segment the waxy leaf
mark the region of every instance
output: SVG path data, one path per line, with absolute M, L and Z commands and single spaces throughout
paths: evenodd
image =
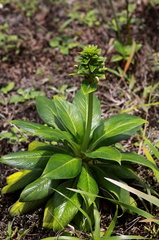
M 58 128 L 57 118 L 54 116 L 57 116 L 57 112 L 54 102 L 47 98 L 48 97 L 42 96 L 38 96 L 36 99 L 36 106 L 38 113 L 40 117 L 46 124 L 55 128 Z
M 92 143 L 91 145 L 91 149 L 92 149 L 100 143 L 100 142 L 111 139 L 111 141 L 108 141 L 109 145 L 128 138 L 129 137 L 136 131 L 138 127 L 147 122 L 147 121 L 138 117 L 132 115 L 124 114 L 120 114 L 111 117 L 103 121 L 103 123 L 95 130 Z M 114 142 L 113 140 L 114 137 Z
M 73 136 L 77 137 L 77 140 L 83 136 L 84 132 L 84 123 L 81 115 L 79 111 L 75 105 L 71 103 L 70 103 L 65 100 L 61 98 L 56 97 L 54 100 L 55 105 L 57 110 L 58 115 L 62 121 L 62 122 L 66 127 L 73 135 Z
M 96 151 L 88 152 L 84 152 L 85 155 L 90 158 L 97 159 L 99 158 L 101 162 L 102 161 L 103 162 L 105 160 L 110 160 L 117 161 L 119 164 L 121 161 L 121 153 L 116 149 L 112 147 L 101 147 L 95 150 Z
M 40 177 L 34 181 L 25 187 L 25 188 L 22 192 L 19 200 L 22 202 L 33 201 L 37 200 L 42 199 L 50 195 L 53 191 L 53 189 L 52 188 L 57 186 L 58 185 L 58 181 L 47 179 L 49 178 L 44 178 Z
M 46 199 L 42 199 L 40 200 L 29 202 L 20 202 L 19 200 L 11 207 L 10 212 L 11 216 L 14 216 L 23 214 L 32 210 L 36 209 L 42 204 L 46 201 Z
M 119 179 L 110 172 L 109 174 L 109 169 L 105 168 L 102 165 L 101 168 L 96 166 L 92 166 L 93 172 L 94 170 L 94 175 L 97 182 L 103 189 L 103 193 L 107 195 L 108 196 L 113 194 L 118 200 L 124 202 L 128 204 L 130 204 L 130 196 L 129 192 L 115 185 L 110 182 L 105 180 L 106 176 L 110 178 L 117 179 L 118 181 L 122 181 Z M 108 192 L 109 190 L 110 194 Z
M 53 218 L 54 220 L 53 211 L 54 207 L 53 206 L 53 202 L 54 196 L 50 198 L 49 199 L 46 204 L 44 212 L 43 221 L 43 226 L 44 228 L 53 229 Z
M 44 127 L 42 127 L 36 131 L 35 131 L 34 135 L 35 135 L 43 139 L 50 141 L 59 141 L 68 140 L 68 141 L 72 139 L 71 133 L 70 135 L 68 132 L 59 130 L 60 129 L 51 129 L 53 128 L 42 126 Z
M 88 94 L 85 95 L 82 90 L 81 90 L 77 92 L 73 101 L 73 104 L 77 107 L 81 114 L 83 118 L 84 124 L 86 124 L 87 120 L 88 104 Z M 91 135 L 96 127 L 100 124 L 101 118 L 101 110 L 100 103 L 95 94 L 93 94 L 93 113 L 92 120 Z
M 39 170 L 32 170 L 34 171 L 28 170 L 22 170 L 18 172 L 14 173 L 7 177 L 7 185 L 2 188 L 2 192 L 3 194 L 13 192 L 20 189 L 24 187 L 28 184 L 33 181 L 38 177 L 41 175 L 42 171 L 41 169 Z
M 76 177 L 80 172 L 81 170 L 81 166 L 82 162 L 80 158 L 75 158 L 72 156 L 65 154 L 54 154 L 50 159 L 45 168 L 42 176 L 45 177 L 52 179 L 67 179 Z
M 63 146 L 55 145 L 49 143 L 36 141 L 31 142 L 28 146 L 28 151 L 39 150 L 44 150 L 51 151 L 55 153 L 67 153 L 67 151 Z
M 122 188 L 122 189 L 126 189 L 125 190 L 130 192 L 136 195 L 141 198 L 142 198 L 155 205 L 158 207 L 159 207 L 159 201 L 157 197 L 150 195 L 144 193 L 138 190 L 123 183 L 110 178 L 106 178 L 108 177 L 104 178 L 107 180 L 105 181 L 108 181 Z
M 79 197 L 78 193 L 73 192 L 66 189 L 68 187 L 74 187 L 74 181 L 69 181 L 71 180 L 67 181 L 58 186 L 57 191 L 61 192 L 64 196 L 63 196 L 57 192 L 55 192 L 53 199 L 53 203 L 52 203 L 54 208 L 52 213 L 54 217 L 53 223 L 53 227 L 54 231 L 60 230 L 61 229 L 67 226 L 68 222 L 69 224 L 70 222 L 78 211 L 78 207 L 79 208 L 81 204 L 80 205 Z M 63 197 L 66 196 L 67 198 Z
M 33 134 L 34 136 L 35 131 L 36 131 L 42 127 L 43 125 L 35 123 L 29 122 L 30 121 L 17 120 L 13 120 L 12 123 L 21 128 L 27 132 Z
M 58 240 L 79 240 L 79 238 L 68 236 L 60 236 L 59 235 Z M 42 239 L 40 240 L 57 240 L 57 236 L 55 237 L 50 237 Z
M 149 161 L 142 156 L 135 153 L 122 153 L 121 160 L 122 161 L 126 161 L 128 162 L 140 164 L 150 168 L 154 171 L 159 171 L 159 168 L 154 163 Z
M 78 183 L 77 184 L 77 188 L 83 191 L 85 191 L 89 193 L 96 194 L 97 196 L 98 192 L 98 186 L 87 164 L 83 164 L 81 173 L 79 177 Z M 82 195 L 86 203 L 86 204 L 88 207 L 95 201 L 96 197 L 95 198 L 92 194 L 92 196 L 89 196 L 84 194 Z
M 0 162 L 6 164 L 22 169 L 34 170 L 35 169 L 43 169 L 52 155 L 53 155 L 53 152 L 49 151 L 46 151 L 41 150 L 37 151 L 26 151 L 14 153 L 8 154 L 1 157 Z

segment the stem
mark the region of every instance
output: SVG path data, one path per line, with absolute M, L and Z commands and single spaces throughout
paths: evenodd
M 110 5 L 113 15 L 116 25 L 117 29 L 118 40 L 121 42 L 121 38 L 120 29 L 116 15 L 115 10 L 113 5 L 112 0 L 109 0 Z
M 87 117 L 87 121 L 86 126 L 85 133 L 81 149 L 82 151 L 86 151 L 86 149 L 87 149 L 90 138 L 91 129 L 92 123 L 93 107 L 93 92 L 92 92 L 88 94 L 88 106 Z

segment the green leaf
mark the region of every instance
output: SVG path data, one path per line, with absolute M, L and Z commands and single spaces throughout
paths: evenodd
M 108 170 L 109 168 L 109 172 L 110 172 L 117 176 L 118 178 L 123 179 L 132 179 L 141 180 L 128 164 L 126 165 L 123 164 L 123 163 L 120 165 L 116 163 L 105 163 L 107 164 L 103 164 L 103 167 L 107 167 Z M 102 163 L 98 165 L 102 167 Z
M 45 228 L 52 229 L 53 227 L 53 218 L 54 220 L 53 211 L 54 207 L 53 206 L 53 202 L 54 196 L 50 198 L 49 199 L 46 204 L 44 212 L 43 221 L 43 227 Z
M 50 141 L 61 141 L 66 140 L 70 141 L 72 139 L 72 135 L 68 132 L 59 130 L 60 129 L 53 129 L 49 127 L 43 126 L 41 128 L 36 131 L 35 131 L 34 135 L 35 135 L 43 139 Z
M 77 184 L 77 188 L 83 191 L 85 191 L 89 193 L 92 193 L 97 195 L 98 193 L 98 186 L 94 178 L 93 177 L 91 172 L 87 164 L 83 164 L 81 173 L 79 177 L 78 183 Z M 85 201 L 87 206 L 89 207 L 95 200 L 96 198 L 94 196 L 90 196 L 83 194 L 82 195 Z
M 42 174 L 42 170 L 32 170 L 34 171 L 28 170 L 22 170 L 15 173 L 14 173 L 7 177 L 7 185 L 3 187 L 2 192 L 3 194 L 13 192 L 20 189 L 24 187 L 28 184 L 33 181 Z
M 57 109 L 58 115 L 59 116 L 61 120 L 64 125 L 73 135 L 73 136 L 77 137 L 77 138 L 79 142 L 79 138 L 81 139 L 84 133 L 84 123 L 81 115 L 77 108 L 74 104 L 70 103 L 65 100 L 61 98 L 56 97 L 54 100 L 55 104 Z
M 118 216 L 118 207 L 116 207 L 116 211 L 114 216 L 110 224 L 107 229 L 105 235 L 104 233 L 104 238 L 108 238 L 111 237 L 112 234 L 115 227 Z
M 28 151 L 39 150 L 44 150 L 51 151 L 55 153 L 67 153 L 67 151 L 62 144 L 61 146 L 48 143 L 44 142 L 46 143 L 37 141 L 33 141 L 29 144 L 28 149 Z
M 83 117 L 84 124 L 85 126 L 87 122 L 88 102 L 88 94 L 84 94 L 82 90 L 81 90 L 79 91 L 78 91 L 74 98 L 73 103 L 78 109 Z M 96 127 L 100 124 L 101 120 L 101 108 L 100 103 L 98 99 L 94 93 L 93 96 L 93 111 L 91 131 L 91 135 Z
M 124 207 L 125 208 L 129 209 L 130 212 L 133 212 L 145 218 L 154 218 L 154 216 L 149 213 L 148 212 L 136 207 L 137 206 L 135 206 L 131 204 L 127 204 L 123 202 L 113 199 L 108 198 L 106 199 L 114 203 L 115 204 L 117 204 Z
M 61 126 L 60 120 L 59 120 L 57 116 L 57 112 L 56 107 L 53 101 L 52 101 L 46 97 L 42 96 L 40 96 L 36 98 L 36 106 L 38 113 L 40 117 L 44 122 L 50 126 L 57 128 L 61 128 L 59 129 L 64 130 Z
M 92 147 L 90 148 L 93 148 L 102 141 L 107 139 L 116 138 L 116 136 L 118 141 L 118 135 L 124 135 L 129 136 L 132 130 L 137 130 L 137 126 L 138 127 L 144 123 L 147 123 L 147 121 L 138 117 L 132 115 L 124 114 L 120 114 L 111 117 L 103 121 L 103 124 L 96 129 L 94 133 L 92 144 Z M 116 141 L 117 140 L 113 141 L 116 142 Z M 119 138 L 120 140 L 120 137 Z M 121 138 L 122 140 L 122 137 Z
M 54 206 L 53 214 L 54 218 L 53 223 L 53 227 L 54 231 L 60 230 L 61 229 L 67 226 L 68 222 L 69 224 L 70 222 L 78 211 L 78 207 L 80 207 L 81 203 L 80 205 L 79 197 L 78 193 L 75 193 L 66 189 L 68 187 L 73 187 L 74 185 L 74 180 L 68 181 L 67 181 L 58 186 L 57 190 L 67 197 L 68 198 L 66 198 L 58 193 L 58 192 L 55 193 L 53 199 L 53 208 Z
M 114 48 L 122 55 L 124 55 L 124 47 L 123 46 L 119 41 L 115 40 L 114 43 Z
M 97 83 L 95 82 L 96 83 L 91 83 L 87 80 L 83 80 L 81 86 L 81 88 L 84 94 L 88 94 L 97 90 Z
M 143 240 L 147 239 L 148 239 L 148 238 L 140 236 L 132 235 L 125 235 L 121 236 L 115 236 L 107 237 L 103 237 L 102 240 L 128 240 L 131 239 L 129 240 L 138 239 L 145 239 Z M 97 238 L 99 239 L 95 239 L 97 240 L 101 240 L 101 238 Z
M 111 173 L 110 174 L 108 170 L 105 166 L 105 169 L 102 165 L 100 169 L 100 166 L 92 166 L 92 167 L 94 174 L 94 175 L 99 186 L 103 188 L 104 189 L 103 192 L 105 194 L 113 196 L 112 195 L 112 194 L 120 201 L 124 202 L 128 204 L 130 204 L 130 196 L 129 192 L 117 186 L 116 186 L 108 181 L 107 182 L 103 182 L 106 180 L 104 180 L 106 176 L 111 176 L 111 178 L 116 179 L 120 182 L 121 180 L 119 179 Z M 105 191 L 109 191 L 110 193 L 106 194 L 108 193 Z
M 4 93 L 5 94 L 6 94 L 12 90 L 13 90 L 14 86 L 15 86 L 15 82 L 10 82 L 8 83 L 3 87 L 0 88 L 0 91 Z
M 146 194 L 140 191 L 125 184 L 117 181 L 113 179 L 108 178 L 104 178 L 108 181 L 116 185 L 117 186 L 119 186 L 121 188 L 125 189 L 125 190 L 130 192 L 136 195 L 141 198 L 142 198 L 155 205 L 158 207 L 159 207 L 159 199 L 151 195 Z
M 79 240 L 79 238 L 68 236 L 60 236 L 59 235 L 58 240 Z M 47 237 L 49 238 L 40 239 L 43 240 L 57 240 L 57 237 Z
M 116 54 L 117 55 L 113 55 L 113 57 L 111 59 L 112 63 L 113 62 L 121 61 L 123 58 L 123 56 Z
M 52 179 L 67 179 L 76 177 L 80 172 L 81 170 L 81 166 L 82 162 L 80 158 L 75 158 L 72 156 L 64 154 L 54 154 L 50 159 L 48 163 L 45 168 L 42 176 L 45 177 Z
M 99 157 L 100 161 L 109 160 L 117 161 L 119 164 L 121 161 L 121 153 L 116 149 L 112 147 L 101 147 L 95 150 L 96 151 L 88 152 L 84 152 L 85 155 L 90 158 L 97 159 L 98 159 Z
M 157 171 L 155 170 L 159 171 L 159 168 L 154 163 L 149 161 L 142 156 L 135 153 L 122 153 L 121 160 L 121 161 L 125 161 L 133 163 L 141 164 L 152 169 L 153 171 Z
M 32 134 L 33 134 L 39 129 L 43 126 L 43 125 L 35 123 L 29 122 L 30 121 L 17 120 L 13 120 L 12 123 L 26 131 Z
M 105 130 L 104 136 L 108 138 L 115 136 L 122 133 L 127 132 L 130 130 L 135 128 L 145 123 L 147 123 L 147 121 L 138 117 L 132 115 L 124 114 L 121 114 L 113 116 L 108 119 L 104 121 L 104 132 Z
M 24 202 L 33 201 L 45 198 L 46 197 L 53 193 L 53 189 L 52 188 L 57 186 L 58 182 L 57 180 L 51 180 L 47 178 L 40 177 L 25 187 L 20 196 L 20 197 L 19 201 Z
M 36 209 L 42 204 L 46 201 L 46 199 L 42 199 L 40 200 L 29 202 L 20 202 L 19 200 L 11 207 L 10 212 L 11 216 L 16 216 L 20 214 L 20 215 L 28 212 L 32 210 Z
M 53 152 L 40 150 L 38 151 L 28 151 L 13 153 L 5 155 L 1 157 L 0 162 L 6 164 L 22 169 L 34 170 L 35 169 L 43 169 L 52 155 L 53 155 Z

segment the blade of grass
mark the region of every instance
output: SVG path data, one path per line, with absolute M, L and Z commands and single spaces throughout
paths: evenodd
M 133 193 L 139 197 L 140 197 L 146 200 L 151 203 L 152 203 L 158 207 L 159 207 L 159 199 L 153 196 L 150 196 L 136 189 L 126 185 L 126 184 L 119 182 L 113 179 L 107 178 L 105 178 L 106 180 L 111 182 L 116 185 L 132 193 Z
M 93 239 L 100 238 L 100 220 L 101 218 L 99 212 L 95 203 L 93 204 L 94 206 L 94 215 L 95 225 L 95 229 L 93 233 Z
M 68 200 L 75 206 L 76 206 L 79 211 L 85 216 L 88 222 L 92 235 L 93 235 L 92 225 L 91 220 L 88 215 L 82 208 L 78 206 L 69 198 L 61 192 L 56 189 L 52 189 L 57 192 L 62 196 Z M 68 187 L 67 189 L 69 189 Z
M 106 233 L 104 234 L 104 238 L 102 239 L 106 238 L 109 238 L 113 232 L 113 231 L 115 227 L 116 222 L 118 214 L 118 207 L 117 205 L 115 214 L 108 228 L 107 229 Z

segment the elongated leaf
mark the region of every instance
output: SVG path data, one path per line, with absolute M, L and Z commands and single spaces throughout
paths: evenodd
M 108 191 L 111 193 L 108 195 L 112 195 L 112 194 L 120 201 L 122 201 L 128 204 L 130 204 L 130 196 L 129 192 L 117 186 L 116 186 L 108 181 L 104 183 L 106 175 L 107 176 L 111 176 L 119 181 L 122 181 L 119 179 L 111 173 L 109 173 L 108 169 L 101 167 L 101 168 L 96 166 L 92 166 L 96 180 L 99 186 L 106 190 L 102 192 L 106 194 L 107 192 L 105 191 Z
M 70 180 L 61 184 L 57 189 L 58 191 L 63 193 L 64 195 L 68 197 L 68 199 L 67 199 L 63 196 L 62 196 L 57 192 L 54 194 L 53 203 L 54 208 L 53 213 L 54 218 L 53 223 L 53 229 L 56 231 L 61 229 L 67 226 L 68 222 L 69 224 L 70 222 L 78 211 L 78 207 L 80 207 L 79 195 L 78 194 L 73 192 L 66 189 L 66 187 L 73 187 L 74 185 L 73 181 L 71 180 L 70 182 Z M 71 200 L 72 202 L 73 200 L 74 204 L 72 204 Z M 69 201 L 70 198 L 71 201 Z M 76 206 L 77 204 L 77 208 Z
M 101 161 L 107 160 L 111 160 L 116 161 L 119 163 L 121 162 L 121 153 L 116 149 L 112 147 L 101 147 L 95 150 L 96 151 L 88 152 L 84 152 L 85 155 L 90 158 L 97 159 L 99 158 Z
M 153 204 L 159 207 L 159 199 L 151 195 L 146 194 L 136 189 L 126 185 L 126 184 L 119 182 L 113 179 L 108 178 L 104 178 L 108 181 L 128 191 L 132 193 L 133 193 L 139 197 L 144 199 Z
M 130 115 L 126 114 L 120 114 L 111 117 L 103 121 L 103 124 L 95 130 L 92 143 L 92 148 L 93 148 L 99 144 L 101 142 L 107 139 L 109 139 L 111 140 L 109 145 L 118 141 L 120 141 L 126 139 L 132 135 L 130 134 L 135 132 L 133 131 L 134 129 L 136 132 L 137 128 L 138 127 L 144 123 L 148 122 L 147 121 L 135 116 Z M 114 142 L 113 139 L 113 137 L 114 138 Z M 115 139 L 116 138 L 117 136 L 117 139 Z
M 147 144 L 149 148 L 159 161 L 159 152 L 153 145 L 150 141 L 151 140 L 147 139 L 144 135 L 143 139 L 144 137 L 145 142 L 143 143 Z
M 57 117 L 57 112 L 54 102 L 47 98 L 48 97 L 42 96 L 38 96 L 36 99 L 36 106 L 38 113 L 40 117 L 44 122 L 50 126 L 55 127 L 53 128 L 57 128 L 59 127 L 56 123 L 57 120 L 56 115 Z
M 118 215 L 118 207 L 116 207 L 116 211 L 112 220 L 110 224 L 107 229 L 106 233 L 104 234 L 104 238 L 109 238 L 112 234 L 115 227 Z
M 43 199 L 41 200 L 29 202 L 20 202 L 19 200 L 11 207 L 10 212 L 11 216 L 14 216 L 23 214 L 35 209 L 36 209 L 47 200 L 45 199 Z
M 100 223 L 101 217 L 96 204 L 94 202 L 93 204 L 93 208 L 94 222 L 95 220 L 94 227 L 95 225 L 93 235 L 94 239 L 98 238 L 99 236 L 100 238 L 100 226 L 101 224 Z
M 49 199 L 46 204 L 44 212 L 43 221 L 43 226 L 44 228 L 53 229 L 53 218 L 54 220 L 53 211 L 54 207 L 53 206 L 53 200 L 54 196 L 50 198 Z
M 84 122 L 85 125 L 87 121 L 88 104 L 88 94 L 84 94 L 82 90 L 81 90 L 77 92 L 73 101 L 73 104 L 77 107 L 81 114 L 83 118 Z M 91 135 L 96 127 L 100 124 L 101 118 L 101 110 L 100 103 L 95 94 L 93 94 L 93 113 L 92 120 Z
M 41 169 L 39 170 L 32 170 L 34 171 L 28 170 L 22 170 L 18 172 L 14 173 L 7 177 L 7 185 L 3 187 L 2 192 L 3 194 L 13 192 L 20 189 L 24 187 L 29 183 L 34 180 L 41 175 L 42 171 Z
M 83 164 L 82 170 L 80 175 L 79 178 L 77 186 L 77 188 L 83 191 L 90 192 L 88 193 L 98 194 L 98 186 L 94 178 L 93 177 L 91 172 L 87 164 Z M 83 194 L 82 195 L 85 201 L 87 206 L 89 207 L 95 200 L 96 198 L 94 196 L 90 196 Z
M 63 147 L 65 146 L 54 145 L 49 143 L 36 141 L 34 141 L 30 143 L 28 147 L 28 151 L 41 150 L 51 151 L 57 153 L 67 153 L 67 150 Z
M 103 197 L 99 195 L 92 194 L 87 192 L 84 192 L 80 190 L 69 188 L 68 188 L 69 190 L 82 194 L 80 193 L 90 196 L 94 197 L 93 196 L 97 198 L 106 199 L 114 203 L 124 207 L 125 208 L 129 209 L 130 212 L 133 212 L 138 214 L 139 215 L 144 217 L 145 218 L 155 218 L 154 216 L 149 213 L 148 212 L 136 207 L 135 205 L 131 203 L 132 204 L 128 204 L 124 202 L 119 201 L 114 199 Z
M 38 151 L 28 151 L 13 153 L 2 156 L 2 157 L 0 160 L 0 162 L 15 167 L 22 169 L 34 170 L 35 169 L 43 169 L 52 155 L 53 155 L 53 152 L 40 150 Z
M 59 235 L 58 240 L 79 240 L 79 238 L 68 236 L 60 236 Z M 57 237 L 47 237 L 49 238 L 40 239 L 43 240 L 57 240 Z
M 122 55 L 125 55 L 124 48 L 124 47 L 119 41 L 115 40 L 114 42 L 114 46 L 117 51 Z
M 108 198 L 106 199 L 114 203 L 124 207 L 128 209 L 129 209 L 129 211 L 133 212 L 145 218 L 150 218 L 155 217 L 149 213 L 148 212 L 136 207 L 137 206 L 135 206 L 131 204 L 127 204 L 123 202 L 116 200 Z
M 122 236 L 115 236 L 107 237 L 103 237 L 102 240 L 126 240 L 131 239 L 129 240 L 138 239 L 148 239 L 148 238 L 140 236 L 132 235 L 124 235 Z M 101 240 L 101 238 L 97 238 L 99 239 L 95 239 L 97 240 Z
M 105 137 L 109 138 L 116 135 L 126 132 L 139 126 L 143 124 L 143 123 L 147 123 L 147 121 L 138 117 L 132 115 L 124 114 L 121 114 L 113 116 L 108 119 L 104 121 L 104 125 Z
M 81 165 L 82 163 L 80 158 L 75 158 L 69 155 L 63 154 L 54 154 L 50 159 L 44 170 L 43 175 L 43 177 L 46 177 L 52 179 L 67 179 L 76 177 L 80 172 L 81 170 Z
M 143 151 L 148 161 L 149 160 L 151 162 L 156 165 L 156 163 L 152 156 L 151 155 L 149 151 L 146 147 L 143 147 Z M 153 170 L 155 176 L 158 182 L 159 182 L 159 170 Z
M 83 136 L 84 132 L 84 124 L 83 119 L 79 111 L 75 105 L 71 103 L 70 103 L 65 100 L 61 98 L 57 98 L 57 96 L 54 100 L 54 102 L 56 106 L 58 114 L 63 123 L 66 127 L 73 135 L 73 136 L 77 137 L 78 140 Z
M 36 131 L 42 127 L 43 125 L 27 121 L 19 120 L 13 120 L 12 123 L 21 128 L 27 132 L 28 132 L 34 135 L 35 131 Z
M 154 163 L 149 161 L 142 156 L 135 153 L 122 153 L 121 161 L 125 161 L 134 163 L 141 164 L 152 169 L 154 171 L 159 171 L 159 168 Z
M 124 164 L 120 165 L 116 163 L 108 163 L 104 164 L 100 163 L 102 164 L 97 165 L 99 164 L 95 165 L 98 166 L 101 168 L 105 168 L 109 169 L 109 173 L 110 172 L 117 176 L 118 178 L 123 179 L 135 179 L 139 181 L 140 179 L 137 175 L 132 169 L 131 166 L 125 165 Z
M 53 189 L 52 188 L 57 186 L 58 185 L 58 181 L 56 180 L 51 180 L 47 178 L 44 178 L 40 177 L 25 187 L 20 196 L 20 199 L 18 199 L 22 202 L 33 201 L 45 198 L 46 197 L 53 193 Z
M 60 129 L 53 129 L 49 127 L 43 126 L 41 128 L 36 131 L 35 131 L 34 135 L 35 135 L 43 139 L 50 141 L 59 141 L 68 140 L 68 141 L 72 139 L 71 133 L 70 135 L 68 132 L 59 130 Z

